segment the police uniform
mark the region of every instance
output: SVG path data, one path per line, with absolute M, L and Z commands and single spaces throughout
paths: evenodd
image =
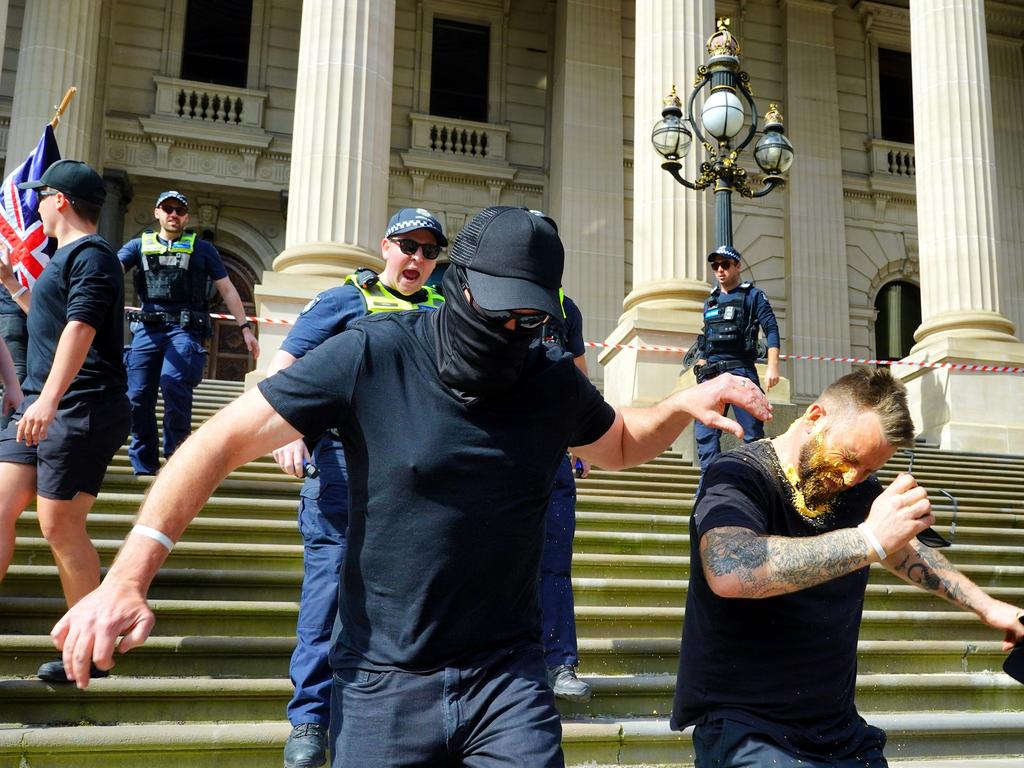
M 169 457 L 190 432 L 193 390 L 202 378 L 207 353 L 202 341 L 211 334 L 207 298 L 209 283 L 228 276 L 216 247 L 187 230 L 177 241 L 164 241 L 155 232 L 147 231 L 124 246 L 117 254 L 126 272 L 134 268 L 134 284 L 141 302 L 141 311 L 128 313 L 133 339 L 125 357 L 128 380 L 128 393 L 132 409 L 132 435 L 129 447 L 130 460 L 136 474 L 154 474 L 159 467 L 157 431 L 155 413 L 158 385 L 164 398 L 163 455 Z
M 746 378 L 761 386 L 756 368 L 758 329 L 764 329 L 769 347 L 778 348 L 780 343 L 776 318 L 765 293 L 750 282 L 742 282 L 730 292 L 723 293 L 720 286 L 712 290 L 703 307 L 704 334 L 698 341 L 701 357 L 707 362 L 702 371 L 696 370 L 698 380 L 706 380 L 724 372 Z M 701 470 L 720 452 L 720 432 L 697 421 L 694 425 Z M 744 442 L 752 442 L 764 437 L 763 423 L 744 410 L 736 407 L 733 416 L 744 429 Z
M 311 722 L 326 725 L 330 720 L 332 677 L 328 659 L 338 603 L 338 584 L 346 547 L 346 530 L 348 523 L 348 484 L 345 457 L 340 439 L 329 431 L 319 439 L 312 452 L 311 463 L 319 470 L 316 478 L 307 478 L 303 484 L 298 512 L 298 523 L 304 546 L 304 574 L 297 625 L 297 643 L 291 659 L 289 672 L 295 691 L 286 711 L 293 726 Z M 281 345 L 281 349 L 296 358 L 301 357 L 331 337 L 345 330 L 350 323 L 368 314 L 404 310 L 435 310 L 445 299 L 428 285 L 412 296 L 405 297 L 384 286 L 372 270 L 362 269 L 347 277 L 343 285 L 320 293 L 302 310 L 293 329 Z

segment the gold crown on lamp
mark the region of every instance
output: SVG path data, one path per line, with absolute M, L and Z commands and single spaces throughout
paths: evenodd
M 721 17 L 717 19 L 717 29 L 708 39 L 706 45 L 706 49 L 709 55 L 713 57 L 720 56 L 727 56 L 738 57 L 740 50 L 740 44 L 732 35 L 729 30 L 731 19 L 728 17 Z
M 663 99 L 663 106 L 668 107 L 672 106 L 677 107 L 681 107 L 681 100 L 677 94 L 676 87 L 673 83 L 670 93 Z
M 781 125 L 783 122 L 783 116 L 778 107 L 778 103 L 770 103 L 769 108 L 764 117 L 764 121 L 765 125 Z

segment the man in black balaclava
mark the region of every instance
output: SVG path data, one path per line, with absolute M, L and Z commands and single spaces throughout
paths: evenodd
M 740 426 L 720 415 L 726 403 L 738 404 L 765 419 L 771 416 L 765 396 L 745 379 L 724 375 L 644 409 L 613 409 L 559 347 L 532 344 L 544 319 L 557 313 L 564 251 L 552 225 L 522 208 L 487 208 L 468 224 L 452 247 L 445 303 L 436 313 L 386 312 L 360 320 L 229 405 L 187 440 L 156 479 L 133 529 L 102 586 L 75 606 L 54 628 L 53 636 L 78 686 L 88 685 L 90 658 L 103 670 L 112 667 L 116 638 L 122 653 L 144 642 L 155 621 L 144 596 L 167 551 L 230 470 L 300 436 L 336 429 L 348 459 L 350 491 L 349 546 L 342 571 L 338 637 L 330 657 L 334 680 L 331 742 L 334 767 L 385 768 L 401 760 L 404 766 L 469 765 L 496 768 L 561 768 L 560 719 L 547 680 L 538 622 L 538 580 L 547 504 L 557 468 L 569 445 L 576 455 L 610 469 L 640 464 L 661 453 L 693 418 L 739 434 Z

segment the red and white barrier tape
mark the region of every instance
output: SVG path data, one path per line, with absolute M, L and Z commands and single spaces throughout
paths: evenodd
M 1024 367 L 1019 367 L 957 363 L 924 362 L 899 360 L 886 360 L 814 355 L 794 355 L 780 354 L 780 360 L 799 360 L 876 365 L 903 365 L 927 368 L 994 373 L 1024 374 Z M 586 340 L 585 346 L 589 347 L 685 354 L 689 348 L 669 346 L 614 344 Z M 295 325 L 293 320 L 251 316 L 246 316 L 246 320 L 259 323 L 286 325 Z M 210 312 L 210 318 L 235 321 L 234 315 Z M 140 311 L 135 307 L 126 307 L 126 311 Z

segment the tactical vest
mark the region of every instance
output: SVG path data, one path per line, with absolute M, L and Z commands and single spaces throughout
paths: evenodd
M 367 309 L 368 313 L 422 309 L 437 309 L 444 301 L 443 296 L 429 286 L 424 285 L 422 290 L 426 292 L 426 298 L 420 303 L 411 302 L 400 295 L 392 292 L 381 282 L 378 275 L 369 269 L 360 269 L 346 277 L 345 283 L 355 286 L 362 296 Z
M 161 241 L 153 231 L 144 231 L 141 236 L 141 249 L 140 268 L 135 271 L 134 281 L 137 292 L 143 301 L 165 304 L 182 304 L 199 307 L 207 307 L 207 273 L 200 265 L 191 263 L 197 236 L 195 232 L 187 232 L 179 239 L 168 244 Z
M 714 356 L 724 357 L 747 358 L 756 350 L 755 327 L 753 321 L 751 296 L 754 289 L 752 283 L 744 282 L 723 297 L 720 288 L 716 288 L 705 303 L 704 310 L 705 341 L 704 352 L 707 358 Z

